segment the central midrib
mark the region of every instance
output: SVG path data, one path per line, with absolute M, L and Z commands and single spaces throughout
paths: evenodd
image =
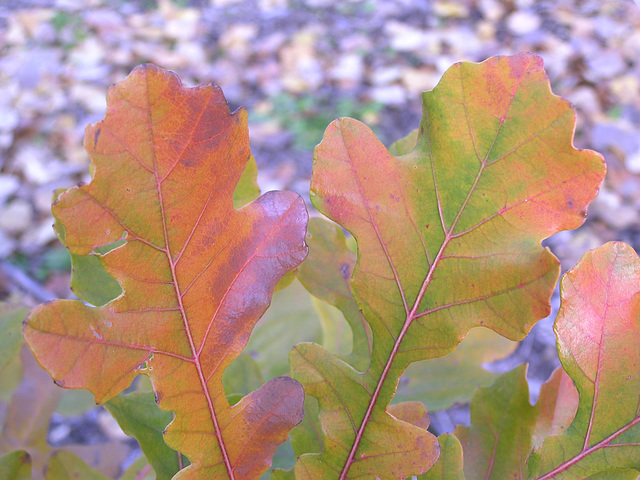
M 410 326 L 416 317 L 418 309 L 423 298 L 431 281 L 437 266 L 445 250 L 453 236 L 453 232 L 458 221 L 472 194 L 475 190 L 477 183 L 486 165 L 486 159 L 482 163 L 475 180 L 457 215 L 453 221 L 450 228 L 445 232 L 445 237 L 438 252 L 431 265 L 410 312 L 408 313 L 405 321 L 378 381 L 370 402 L 360 427 L 357 432 L 352 448 L 346 461 L 340 476 L 340 480 L 345 480 L 349 469 L 352 463 L 363 436 L 364 432 L 378 399 L 381 389 L 385 382 L 389 371 L 391 368 L 400 345 Z M 398 281 L 398 287 L 401 291 L 402 288 Z M 444 226 L 444 218 L 442 220 Z
M 162 220 L 163 234 L 165 242 L 165 253 L 171 272 L 172 281 L 185 330 L 202 390 L 204 394 L 213 424 L 216 437 L 222 455 L 226 470 L 230 480 L 235 480 L 235 478 L 228 453 L 224 444 L 220 427 L 202 369 L 198 353 L 189 324 L 183 302 L 175 269 L 175 263 L 172 261 L 169 243 L 162 191 L 162 184 L 159 174 L 156 160 L 155 141 L 153 132 L 149 96 L 148 76 L 145 78 L 147 90 L 147 107 L 152 154 L 160 211 Z
M 385 382 L 400 345 L 403 339 L 415 317 L 417 310 L 427 288 L 421 290 L 422 296 L 418 296 L 411 311 L 407 316 L 402 329 L 396 341 L 378 381 L 370 402 L 362 422 L 358 430 L 350 452 L 340 476 L 340 480 L 345 480 L 349 469 L 352 463 L 366 428 L 376 404 L 381 390 Z M 436 267 L 447 245 L 450 238 L 450 233 L 448 233 L 428 273 L 423 286 L 427 286 L 430 282 Z
M 480 167 L 473 184 L 459 210 L 450 227 L 447 229 L 442 211 L 433 161 L 431 157 L 431 163 L 438 206 L 445 236 L 437 255 L 431 265 L 410 312 L 408 313 L 400 333 L 396 341 L 378 381 L 364 417 L 340 476 L 338 480 L 345 480 L 369 421 L 378 399 L 381 390 L 386 380 L 400 345 L 410 326 L 416 317 L 419 306 L 422 301 L 436 269 L 443 254 L 450 241 L 454 237 L 453 232 L 459 219 L 474 191 L 487 163 L 490 154 L 503 122 L 502 121 L 489 151 L 481 163 Z M 404 300 L 404 294 L 398 278 L 397 283 Z
M 416 317 L 418 308 L 425 294 L 444 251 L 453 237 L 453 232 L 471 196 L 475 190 L 482 173 L 487 165 L 488 160 L 492 152 L 516 93 L 519 89 L 523 76 L 518 81 L 512 95 L 507 110 L 501 120 L 495 135 L 486 155 L 481 159 L 479 171 L 467 195 L 449 229 L 447 230 L 440 199 L 433 157 L 430 153 L 431 166 L 439 214 L 445 236 L 439 251 L 431 265 L 411 310 L 407 315 L 401 331 L 396 341 L 378 381 L 370 402 L 351 449 L 340 476 L 338 480 L 345 480 L 359 446 L 383 385 L 404 337 L 413 321 Z M 465 112 L 469 129 L 476 154 L 480 159 L 465 99 L 464 104 Z M 406 302 L 399 279 L 396 274 L 395 277 L 406 309 Z M 464 83 L 460 75 L 463 94 L 464 95 Z M 395 266 L 391 264 L 391 267 L 395 274 Z M 392 263 L 390 257 L 387 255 L 388 261 Z M 386 254 L 386 246 L 382 246 Z

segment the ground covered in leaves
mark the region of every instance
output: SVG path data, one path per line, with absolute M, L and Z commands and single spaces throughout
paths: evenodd
M 590 207 L 588 221 L 582 229 L 557 235 L 547 242 L 568 270 L 585 251 L 615 238 L 640 249 L 640 10 L 632 0 L 595 1 L 471 0 L 448 1 L 372 0 L 213 0 L 209 2 L 156 0 L 130 1 L 7 1 L 0 8 L 0 299 L 31 306 L 55 298 L 70 298 L 68 255 L 54 237 L 50 205 L 53 190 L 88 181 L 88 157 L 81 144 L 85 126 L 103 118 L 107 86 L 124 78 L 136 64 L 148 62 L 176 71 L 186 84 L 220 83 L 232 108 L 243 105 L 249 110 L 252 149 L 260 167 L 259 181 L 263 191 L 290 188 L 308 198 L 313 147 L 320 141 L 327 123 L 341 115 L 364 120 L 388 145 L 417 127 L 420 116 L 420 92 L 433 88 L 445 70 L 460 60 L 481 61 L 492 55 L 532 51 L 542 56 L 555 93 L 569 99 L 577 109 L 576 146 L 603 152 L 610 168 L 602 191 Z M 512 357 L 494 366 L 505 371 L 526 358 L 533 363 L 529 375 L 534 393 L 557 364 L 551 318 L 540 323 Z M 90 443 L 118 432 L 98 410 L 78 421 L 55 417 L 49 441 Z M 433 429 L 450 432 L 457 421 L 466 421 L 468 409 L 460 408 L 434 414 Z

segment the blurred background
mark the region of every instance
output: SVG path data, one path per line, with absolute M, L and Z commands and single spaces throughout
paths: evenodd
M 554 93 L 571 100 L 577 111 L 576 146 L 601 151 L 608 163 L 608 176 L 598 198 L 591 204 L 587 224 L 578 230 L 557 235 L 547 242 L 567 270 L 574 265 L 583 252 L 610 240 L 623 240 L 640 249 L 640 8 L 631 0 L 339 0 L 23 0 L 1 0 L 0 5 L 0 299 L 30 306 L 55 298 L 69 298 L 70 261 L 67 252 L 54 237 L 50 205 L 53 190 L 89 181 L 89 159 L 81 144 L 85 126 L 104 118 L 106 88 L 127 76 L 134 66 L 148 61 L 176 72 L 187 85 L 212 82 L 221 85 L 232 109 L 242 106 L 248 108 L 253 153 L 258 161 L 261 190 L 292 189 L 308 198 L 313 148 L 321 139 L 325 127 L 337 116 L 350 116 L 368 123 L 387 146 L 417 127 L 421 112 L 420 92 L 433 88 L 445 70 L 457 61 L 481 61 L 493 55 L 530 51 L 542 55 Z M 535 361 L 529 376 L 539 385 L 557 363 L 550 317 L 502 368 L 526 358 Z
M 583 252 L 613 238 L 640 246 L 640 8 L 631 0 L 454 0 L 209 0 L 5 0 L 0 4 L 0 277 L 0 298 L 18 296 L 22 303 L 38 303 L 49 298 L 69 296 L 69 259 L 51 229 L 50 200 L 54 189 L 88 181 L 88 157 L 81 144 L 85 125 L 103 119 L 107 86 L 124 78 L 136 64 L 150 62 L 175 71 L 188 86 L 211 81 L 221 85 L 232 109 L 242 105 L 248 109 L 253 152 L 259 164 L 262 190 L 288 188 L 307 196 L 313 148 L 321 139 L 325 127 L 337 116 L 352 116 L 370 125 L 387 145 L 417 127 L 421 112 L 420 92 L 433 88 L 445 70 L 457 61 L 481 61 L 492 55 L 529 51 L 542 55 L 554 92 L 570 100 L 577 109 L 576 146 L 603 152 L 609 164 L 607 183 L 590 209 L 589 224 L 576 232 L 563 234 L 549 242 L 565 268 L 572 266 Z

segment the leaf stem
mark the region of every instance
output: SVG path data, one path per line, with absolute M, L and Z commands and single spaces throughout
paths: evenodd
M 213 403 L 201 364 L 199 350 L 196 346 L 188 320 L 176 271 L 176 264 L 177 260 L 173 261 L 170 249 L 166 215 L 163 196 L 162 186 L 162 182 L 159 175 L 158 166 L 156 162 L 155 143 L 152 126 L 151 109 L 148 109 L 149 115 L 148 119 L 150 127 L 150 131 L 151 143 L 153 151 L 153 171 L 156 181 L 156 185 L 161 216 L 165 246 L 164 250 L 170 269 L 176 297 L 181 314 L 190 349 L 193 355 L 194 363 L 212 421 L 216 438 L 219 446 L 222 458 L 230 480 L 235 480 L 235 477 L 232 464 L 222 437 L 222 431 L 214 408 Z M 149 88 L 147 83 L 147 100 L 149 104 L 151 103 L 148 95 Z M 148 83 L 148 76 L 146 80 Z

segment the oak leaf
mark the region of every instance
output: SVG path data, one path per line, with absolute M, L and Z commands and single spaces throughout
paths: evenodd
M 45 480 L 73 480 L 77 479 L 90 480 L 109 480 L 109 478 L 90 467 L 77 456 L 70 452 L 66 451 L 56 451 L 49 457 L 46 471 Z
M 29 466 L 34 480 L 42 480 L 49 468 L 49 460 L 53 452 L 60 451 L 59 447 L 51 447 L 47 441 L 52 415 L 59 410 L 59 401 L 64 400 L 65 393 L 73 393 L 57 387 L 37 363 L 27 348 L 23 347 L 19 355 L 20 366 L 23 371 L 22 379 L 13 393 L 0 426 L 0 455 L 20 449 L 28 452 Z M 131 450 L 126 444 L 118 441 L 110 441 L 92 445 L 82 445 L 76 444 L 64 445 L 63 449 L 76 455 L 87 464 L 87 468 L 93 468 L 109 476 L 116 476 L 120 470 L 120 466 Z
M 183 463 L 181 455 L 169 448 L 165 443 L 162 437 L 162 433 L 174 416 L 169 412 L 159 409 L 155 403 L 152 392 L 134 392 L 116 396 L 104 405 L 107 410 L 115 418 L 125 434 L 136 438 L 149 464 L 154 470 L 156 480 L 169 480 L 179 471 Z
M 471 399 L 476 388 L 491 385 L 499 375 L 482 367 L 483 365 L 505 357 L 515 350 L 518 344 L 507 339 L 486 328 L 476 328 L 471 330 L 467 336 L 454 351 L 441 358 L 431 359 L 413 363 L 408 367 L 400 380 L 394 401 L 405 401 L 411 398 L 421 401 L 432 412 L 448 408 L 456 403 L 468 403 Z
M 503 374 L 489 387 L 478 389 L 474 395 L 470 406 L 471 416 L 471 427 L 458 426 L 454 432 L 461 444 L 464 455 L 464 471 L 466 480 L 500 480 L 506 478 L 523 480 L 528 478 L 526 463 L 532 449 L 536 449 L 546 436 L 563 434 L 573 419 L 578 405 L 578 394 L 569 377 L 560 366 L 542 387 L 536 406 L 529 404 L 529 392 L 525 365 L 520 365 L 513 370 Z M 457 458 L 462 463 L 462 450 Z
M 542 385 L 536 406 L 536 423 L 533 430 L 532 447 L 538 450 L 546 437 L 561 434 L 565 431 L 574 419 L 579 403 L 578 392 L 572 380 L 562 367 L 558 367 L 547 381 Z
M 339 226 L 319 217 L 310 220 L 307 233 L 307 242 L 309 246 L 309 255 L 297 271 L 297 277 L 310 294 L 322 302 L 313 302 L 323 322 L 323 346 L 330 350 L 341 351 L 340 345 L 350 339 L 351 350 L 340 357 L 358 370 L 365 370 L 370 360 L 371 346 L 370 331 L 359 310 L 350 290 L 350 281 L 356 262 L 356 255 L 347 247 L 345 234 Z M 348 325 L 346 329 L 339 323 L 339 319 L 333 319 L 325 304 L 333 306 L 341 312 Z M 338 329 L 332 328 L 337 323 Z
M 104 269 L 118 281 L 124 293 L 102 307 L 94 309 L 78 301 L 57 301 L 37 307 L 29 314 L 23 333 L 35 356 L 60 386 L 89 389 L 102 404 L 130 385 L 138 373 L 150 376 L 159 407 L 176 413 L 164 436 L 168 445 L 187 456 L 192 463 L 174 478 L 215 478 L 244 479 L 258 478 L 269 466 L 273 452 L 302 417 L 303 388 L 287 377 L 275 378 L 231 407 L 224 393 L 221 374 L 242 351 L 257 320 L 266 309 L 277 281 L 302 261 L 307 253 L 304 238 L 307 216 L 303 200 L 291 192 L 270 192 L 237 210 L 233 206 L 233 192 L 250 158 L 246 110 L 230 113 L 220 88 L 208 85 L 185 89 L 174 74 L 147 64 L 135 69 L 128 78 L 108 90 L 106 119 L 87 128 L 84 141 L 96 171 L 91 183 L 62 193 L 53 206 L 54 215 L 64 228 L 66 246 L 73 255 L 97 254 Z
M 7 480 L 32 480 L 31 458 L 27 451 L 23 450 L 17 450 L 5 455 L 0 456 L 0 478 Z
M 0 375 L 4 370 L 18 354 L 23 343 L 20 327 L 28 311 L 27 308 L 2 302 L 0 302 Z
M 558 350 L 561 362 L 565 370 L 575 383 L 579 394 L 579 403 L 574 420 L 562 435 L 548 437 L 528 461 L 530 477 L 540 480 L 570 480 L 586 478 L 637 478 L 640 470 L 640 351 L 638 340 L 640 336 L 640 259 L 630 246 L 619 242 L 607 244 L 584 255 L 577 265 L 564 276 L 561 285 L 562 304 L 554 327 L 558 340 Z
M 495 57 L 481 64 L 459 63 L 447 71 L 436 89 L 423 95 L 423 116 L 415 149 L 399 158 L 390 154 L 366 125 L 347 117 L 331 123 L 315 153 L 310 199 L 319 210 L 354 235 L 357 242 L 357 262 L 351 280 L 351 293 L 373 335 L 371 365 L 362 372 L 315 344 L 299 344 L 290 356 L 292 374 L 319 403 L 324 449 L 321 454 L 302 455 L 295 467 L 296 479 L 401 479 L 426 472 L 437 459 L 439 448 L 434 436 L 420 428 L 397 419 L 386 411 L 402 373 L 411 362 L 443 356 L 454 349 L 472 327 L 483 325 L 512 340 L 521 340 L 536 322 L 550 313 L 549 299 L 559 275 L 558 260 L 539 242 L 559 231 L 578 227 L 585 219 L 587 204 L 595 197 L 606 170 L 601 155 L 572 147 L 575 115 L 569 103 L 553 95 L 539 57 L 527 53 L 510 57 Z
M 463 468 L 462 446 L 457 438 L 452 434 L 443 434 L 438 437 L 440 449 L 440 455 L 437 461 L 431 469 L 426 473 L 418 477 L 418 480 L 465 480 Z
M 526 375 L 526 365 L 521 365 L 502 375 L 489 387 L 478 388 L 470 405 L 471 415 L 471 427 L 457 427 L 454 433 L 462 445 L 464 461 L 464 472 L 466 480 L 479 480 L 526 479 L 526 471 L 525 462 L 531 450 L 532 432 L 536 422 L 536 409 L 529 404 L 529 391 Z
M 536 407 L 529 406 L 527 386 L 522 366 L 501 376 L 493 386 L 478 391 L 471 404 L 471 428 L 458 427 L 455 432 L 464 447 L 464 466 L 467 480 L 512 478 L 533 480 L 636 479 L 640 474 L 640 383 L 637 378 L 640 350 L 637 346 L 640 306 L 640 259 L 630 246 L 620 243 L 610 243 L 584 255 L 578 264 L 564 276 L 561 285 L 562 302 L 555 324 L 561 366 L 542 387 Z

